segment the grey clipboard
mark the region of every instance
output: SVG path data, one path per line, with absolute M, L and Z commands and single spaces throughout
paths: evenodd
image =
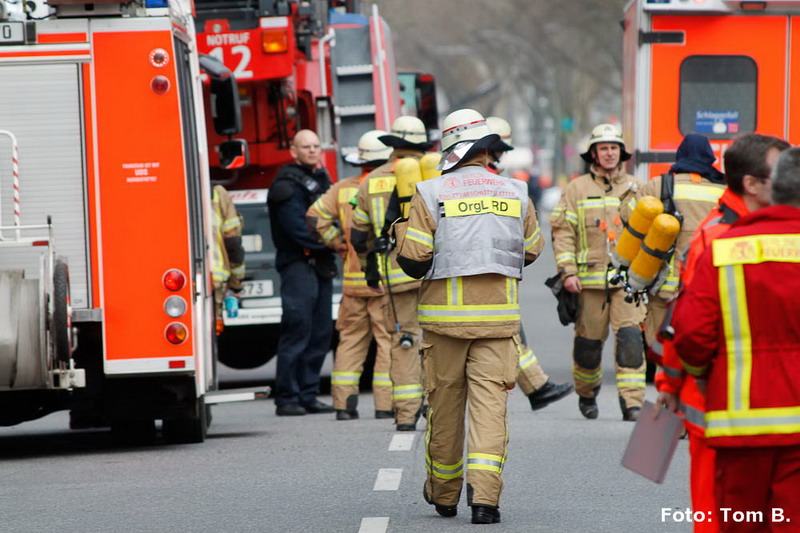
M 683 429 L 683 419 L 667 409 L 661 409 L 657 417 L 653 416 L 657 407 L 649 401 L 645 401 L 641 411 L 640 416 L 633 429 L 621 462 L 622 466 L 657 483 L 662 483 L 664 479 Z

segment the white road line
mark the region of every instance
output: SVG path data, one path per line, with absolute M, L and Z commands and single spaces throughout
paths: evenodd
M 389 517 L 366 517 L 362 519 L 358 533 L 385 533 L 387 530 L 389 521 Z
M 393 436 L 389 447 L 388 451 L 408 451 L 412 449 L 416 434 L 412 433 L 406 433 L 402 434 L 398 433 Z
M 379 471 L 373 489 L 375 491 L 394 491 L 398 490 L 402 475 L 402 469 L 379 469 Z

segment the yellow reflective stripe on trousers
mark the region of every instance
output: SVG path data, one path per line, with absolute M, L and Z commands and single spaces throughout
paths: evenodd
M 537 362 L 537 358 L 534 353 L 529 347 L 525 346 L 525 349 L 523 350 L 521 345 L 518 349 L 519 362 L 519 366 L 522 371 L 536 362 Z
M 724 333 L 726 341 L 728 382 L 727 401 L 728 410 L 737 411 L 749 410 L 750 406 L 750 385 L 752 369 L 752 342 L 749 324 L 749 318 L 745 288 L 743 266 L 739 264 L 719 267 L 719 291 Z
M 645 373 L 627 373 L 625 374 L 619 374 L 616 381 L 618 388 L 627 387 L 645 388 L 646 384 L 645 379 Z
M 773 434 L 787 434 L 800 432 L 800 407 L 786 407 L 784 408 L 762 408 L 739 411 L 713 411 L 706 413 L 706 437 L 722 437 Z
M 537 227 L 533 234 L 525 240 L 525 250 L 527 251 L 533 248 L 538 242 L 541 238 L 541 233 L 539 228 Z
M 375 372 L 373 375 L 373 386 L 381 386 L 392 387 L 392 382 L 389 373 L 381 373 Z
M 467 470 L 482 470 L 496 472 L 497 474 L 501 474 L 503 470 L 505 459 L 504 457 L 491 454 L 479 453 L 467 453 Z
M 432 249 L 434 248 L 433 239 L 432 235 L 417 229 L 409 227 L 406 231 L 405 238 L 415 242 L 419 243 L 428 248 Z
M 602 378 L 602 368 L 599 369 L 592 373 L 586 373 L 573 368 L 573 374 L 574 378 L 585 383 L 592 384 L 600 382 Z
M 673 196 L 673 200 L 684 200 L 705 202 L 716 205 L 724 191 L 724 187 L 694 184 L 679 183 L 675 185 Z
M 351 372 L 333 371 L 331 375 L 331 385 L 358 385 L 360 380 L 361 372 Z
M 393 386 L 393 391 L 392 396 L 394 400 L 403 399 L 422 398 L 422 384 L 413 384 L 409 385 Z

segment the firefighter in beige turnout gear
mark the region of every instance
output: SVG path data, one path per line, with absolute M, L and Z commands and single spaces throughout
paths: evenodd
M 394 121 L 391 133 L 379 139 L 393 149 L 388 161 L 368 174 L 365 180 L 359 185 L 351 232 L 351 243 L 362 259 L 362 267 L 369 252 L 379 249 L 378 262 L 381 273 L 381 280 L 389 296 L 385 318 L 391 338 L 390 355 L 391 359 L 390 372 L 396 427 L 398 431 L 414 431 L 420 414 L 422 403 L 421 363 L 419 352 L 419 327 L 417 312 L 419 281 L 407 275 L 397 264 L 396 249 L 385 254 L 385 239 L 381 238 L 384 232 L 386 211 L 396 183 L 396 178 L 393 172 L 395 161 L 401 158 L 412 157 L 419 160 L 430 147 L 424 125 L 417 117 L 401 116 Z
M 372 383 L 376 418 L 393 418 L 392 405 L 392 383 L 390 377 L 390 337 L 385 317 L 389 303 L 384 289 L 380 286 L 372 287 L 368 285 L 357 254 L 350 242 L 350 229 L 352 225 L 353 208 L 350 202 L 355 197 L 359 185 L 372 170 L 385 163 L 393 150 L 378 139 L 387 132 L 379 130 L 372 130 L 362 135 L 358 143 L 358 151 L 345 158 L 349 164 L 362 169 L 361 175 L 338 181 L 309 208 L 306 216 L 318 235 L 326 245 L 342 254 L 344 276 L 341 301 L 336 326 L 339 336 L 331 379 L 333 403 L 337 420 L 359 419 L 358 406 L 359 383 L 371 340 L 375 339 L 377 348 Z
M 506 461 L 508 389 L 513 388 L 518 369 L 519 323 L 518 284 L 524 265 L 536 259 L 543 246 L 535 212 L 524 183 L 489 172 L 486 167 L 494 159 L 490 148 L 498 139 L 477 111 L 466 109 L 449 114 L 443 123 L 441 177 L 419 183 L 411 204 L 410 215 L 399 250 L 399 262 L 409 275 L 424 279 L 420 292 L 419 316 L 423 334 L 423 352 L 426 389 L 430 404 L 426 442 L 427 479 L 423 495 L 441 516 L 455 516 L 466 468 L 468 505 L 472 506 L 472 523 L 500 523 L 499 500 L 503 484 L 501 475 Z M 469 430 L 466 462 L 463 457 L 465 406 L 469 406 Z
M 519 372 L 516 380 L 522 391 L 528 398 L 532 410 L 538 410 L 567 396 L 573 389 L 572 383 L 553 383 L 540 365 L 537 357 L 527 343 L 524 333 L 524 329 L 521 324 L 520 329 L 521 342 L 518 349 L 519 362 Z M 513 150 L 512 133 L 510 125 L 506 120 L 499 117 L 490 116 L 486 118 L 487 125 L 492 133 L 500 135 L 500 140 L 491 147 L 498 162 L 489 164 L 489 171 L 502 173 L 502 162 L 501 157 L 504 152 Z
M 214 211 L 212 226 L 214 241 L 212 252 L 212 273 L 214 288 L 215 315 L 217 319 L 217 332 L 221 332 L 222 303 L 228 288 L 237 295 L 242 289 L 242 280 L 245 274 L 244 251 L 241 238 L 242 232 L 242 220 L 233 203 L 228 192 L 224 187 L 218 185 L 213 187 L 212 198 L 212 203 Z
M 596 399 L 602 380 L 601 356 L 604 342 L 608 335 L 609 322 L 615 337 L 615 363 L 618 394 L 624 420 L 637 420 L 645 394 L 645 362 L 641 326 L 645 312 L 644 307 L 625 301 L 625 292 L 620 285 L 610 285 L 609 250 L 623 229 L 619 206 L 634 197 L 637 182 L 634 177 L 625 173 L 622 162 L 630 158 L 619 130 L 611 124 L 601 124 L 592 131 L 588 150 L 580 156 L 591 165 L 588 172 L 568 184 L 551 218 L 552 236 L 556 263 L 566 289 L 579 295 L 579 311 L 576 323 L 573 353 L 573 375 L 581 413 L 587 418 L 594 419 L 599 415 Z

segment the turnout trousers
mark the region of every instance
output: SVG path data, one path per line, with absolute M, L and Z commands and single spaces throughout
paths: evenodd
M 513 386 L 518 366 L 516 342 L 511 338 L 492 338 L 466 339 L 450 337 L 424 330 L 423 345 L 426 390 L 429 400 L 427 433 L 425 438 L 427 474 L 426 491 L 433 502 L 443 505 L 457 505 L 459 499 L 466 469 L 468 504 L 498 506 L 503 484 L 501 475 L 504 467 L 508 439 L 507 424 L 507 408 L 508 388 Z M 463 454 L 466 406 L 469 413 L 469 427 L 466 462 Z
M 624 401 L 627 407 L 642 407 L 645 391 L 645 368 L 644 349 L 641 332 L 641 326 L 645 313 L 644 306 L 637 306 L 624 300 L 625 292 L 621 289 L 613 289 L 609 291 L 585 289 L 580 292 L 579 313 L 575 326 L 575 343 L 573 353 L 573 374 L 576 391 L 580 397 L 591 398 L 597 397 L 602 381 L 602 372 L 601 361 L 603 344 L 607 338 L 610 325 L 615 337 L 615 365 L 618 394 Z
M 422 405 L 422 389 L 421 362 L 419 350 L 419 325 L 417 311 L 419 293 L 417 289 L 397 293 L 393 292 L 391 297 L 393 301 L 397 316 L 396 320 L 391 301 L 385 307 L 385 321 L 391 337 L 390 356 L 390 377 L 392 385 L 392 397 L 395 413 L 395 424 L 415 424 Z M 413 342 L 410 348 L 401 347 L 401 338 L 405 335 Z M 395 327 L 396 322 L 399 326 L 399 333 Z
M 352 409 L 346 402 L 352 396 L 358 397 L 359 383 L 371 340 L 375 339 L 377 347 L 372 384 L 375 410 L 392 411 L 392 383 L 390 377 L 390 338 L 385 318 L 388 296 L 360 297 L 344 294 L 341 301 L 336 326 L 339 333 L 339 341 L 336 352 L 332 377 L 332 393 L 334 408 L 338 410 Z
M 532 350 L 527 344 L 524 332 L 521 326 L 520 331 L 520 343 L 517 347 L 517 351 L 519 362 L 519 371 L 517 377 L 517 382 L 520 388 L 525 395 L 529 395 L 539 389 L 548 381 L 549 377 L 544 371 L 538 361 L 538 359 Z
M 692 511 L 701 511 L 707 516 L 714 516 L 717 508 L 715 500 L 714 487 L 716 449 L 708 447 L 706 439 L 696 436 L 689 432 L 690 474 L 690 486 L 692 506 Z M 716 533 L 720 532 L 719 521 L 694 521 L 694 533 Z
M 656 340 L 656 336 L 662 324 L 667 313 L 667 301 L 657 296 L 650 296 L 647 308 L 647 314 L 644 321 L 645 341 L 648 347 Z

